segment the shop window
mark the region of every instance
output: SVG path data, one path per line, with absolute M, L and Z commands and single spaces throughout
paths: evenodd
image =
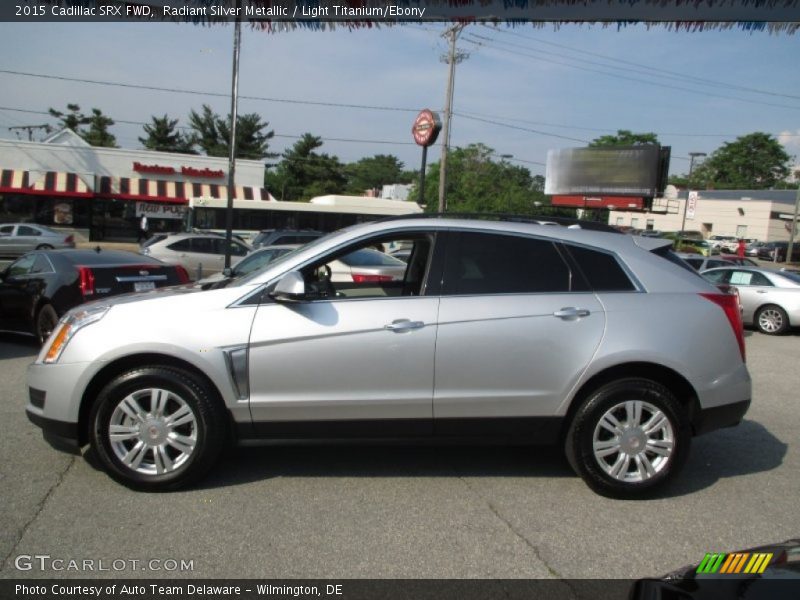
M 34 221 L 35 215 L 35 198 L 27 195 L 13 194 L 0 194 L 0 222 L 30 222 Z

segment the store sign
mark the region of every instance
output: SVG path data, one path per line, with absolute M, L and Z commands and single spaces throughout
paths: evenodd
M 412 133 L 415 143 L 424 147 L 428 147 L 434 144 L 437 138 L 442 126 L 441 122 L 437 114 L 427 109 L 420 112 L 417 116 L 412 127 Z
M 187 211 L 187 206 L 183 205 L 167 204 L 157 204 L 145 202 L 136 202 L 136 214 L 137 218 L 146 216 L 150 219 L 183 219 Z
M 694 219 L 698 201 L 699 196 L 698 192 L 693 191 L 688 194 L 686 214 L 686 219 Z
M 175 167 L 155 164 L 143 164 L 137 161 L 133 163 L 133 171 L 140 173 L 159 175 L 175 175 L 179 172 Z M 191 177 L 210 178 L 222 178 L 226 175 L 222 169 L 214 170 L 207 168 L 198 168 L 186 166 L 180 166 L 180 174 Z

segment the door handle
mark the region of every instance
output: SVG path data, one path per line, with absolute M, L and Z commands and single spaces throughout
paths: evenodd
M 565 307 L 553 313 L 553 316 L 559 318 L 563 320 L 575 320 L 579 318 L 589 316 L 591 312 L 587 309 L 582 309 L 574 307 Z
M 389 324 L 385 325 L 383 329 L 399 333 L 424 327 L 424 322 L 420 321 L 413 321 L 406 319 L 398 319 Z

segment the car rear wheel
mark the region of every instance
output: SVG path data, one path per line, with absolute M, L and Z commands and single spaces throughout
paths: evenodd
M 647 379 L 630 378 L 609 383 L 589 395 L 578 408 L 567 435 L 565 447 L 567 457 L 572 467 L 594 491 L 602 495 L 621 498 L 635 498 L 652 492 L 666 483 L 684 465 L 690 446 L 691 434 L 687 415 L 671 392 L 661 384 Z
M 198 376 L 182 369 L 150 366 L 131 370 L 116 377 L 101 391 L 90 415 L 90 443 L 105 470 L 116 480 L 131 488 L 146 491 L 172 491 L 189 485 L 200 479 L 215 463 L 224 445 L 226 428 L 226 414 L 208 384 Z
M 765 334 L 772 335 L 780 335 L 786 332 L 790 325 L 787 313 L 781 307 L 774 305 L 767 305 L 759 309 L 756 314 L 755 322 L 758 330 Z
M 54 308 L 49 304 L 45 304 L 40 308 L 36 318 L 36 326 L 35 333 L 40 345 L 43 345 L 57 325 L 58 321 L 58 316 Z

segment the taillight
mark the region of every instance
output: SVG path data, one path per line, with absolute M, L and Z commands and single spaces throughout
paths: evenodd
M 713 302 L 722 308 L 725 313 L 734 332 L 741 354 L 742 360 L 746 361 L 745 352 L 745 346 L 741 313 L 738 294 L 724 293 L 700 293 L 701 296 Z
M 81 294 L 85 297 L 93 295 L 95 292 L 95 279 L 93 271 L 87 267 L 78 267 L 79 275 L 79 283 Z
M 384 275 L 353 274 L 352 274 L 352 278 L 355 283 L 375 283 L 388 282 L 394 279 L 392 276 Z
M 65 238 L 64 243 L 69 244 L 74 244 L 74 235 L 69 235 Z
M 179 281 L 182 284 L 189 283 L 190 279 L 187 270 L 181 265 L 176 265 L 176 270 Z

